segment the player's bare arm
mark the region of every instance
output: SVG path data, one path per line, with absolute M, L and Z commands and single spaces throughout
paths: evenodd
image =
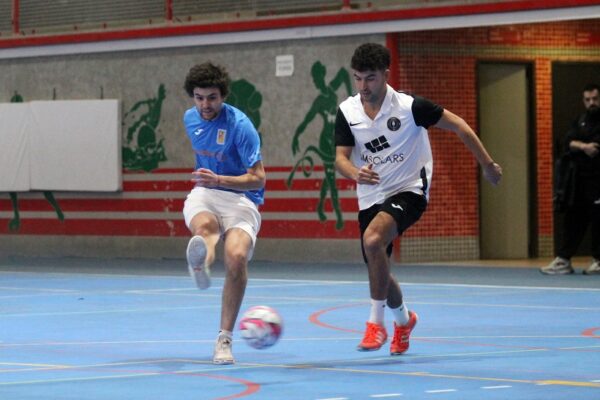
M 483 171 L 484 176 L 488 181 L 494 185 L 498 184 L 502 175 L 502 169 L 500 165 L 495 162 L 488 153 L 476 134 L 473 130 L 462 118 L 448 110 L 444 110 L 441 118 L 435 126 L 439 128 L 455 132 L 460 139 L 473 154 L 481 166 Z
M 372 169 L 372 164 L 366 164 L 358 168 L 350 161 L 350 157 L 353 147 L 349 146 L 336 146 L 336 156 L 335 165 L 338 172 L 347 178 L 355 181 L 359 184 L 375 185 L 379 183 L 380 179 L 379 174 Z
M 248 190 L 257 190 L 263 188 L 266 182 L 266 175 L 262 161 L 258 161 L 253 167 L 247 169 L 247 173 L 239 176 L 234 176 L 218 175 L 209 169 L 201 168 L 193 172 L 193 181 L 204 187 L 219 187 L 223 188 L 243 191 Z

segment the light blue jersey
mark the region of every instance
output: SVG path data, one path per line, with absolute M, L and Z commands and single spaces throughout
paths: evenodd
M 196 157 L 196 169 L 201 168 L 209 169 L 219 175 L 232 176 L 239 176 L 247 173 L 247 169 L 253 167 L 257 162 L 262 160 L 259 135 L 252 123 L 246 115 L 235 107 L 224 103 L 220 112 L 216 119 L 209 121 L 202 119 L 196 107 L 192 107 L 185 112 L 183 119 L 187 134 L 191 142 Z M 242 191 L 251 201 L 258 205 L 263 204 L 264 200 L 264 188 L 257 190 Z M 236 191 L 219 187 L 218 189 L 227 191 L 236 192 Z

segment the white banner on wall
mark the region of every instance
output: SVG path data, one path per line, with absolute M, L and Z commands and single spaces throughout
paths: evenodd
M 0 105 L 0 147 L 1 151 L 0 162 L 0 192 L 21 191 L 28 191 L 30 187 L 29 148 L 29 133 L 27 125 L 30 114 L 30 108 L 28 103 L 6 103 Z
M 28 103 L 11 104 L 0 104 L 0 146 L 3 155 L 0 159 L 0 191 L 56 190 L 61 191 L 119 191 L 122 187 L 121 136 L 120 109 L 118 100 L 76 100 L 71 101 L 36 101 Z
M 121 187 L 121 146 L 119 102 L 115 100 L 74 100 L 72 101 L 35 101 L 30 103 L 32 112 L 30 143 L 31 155 L 30 161 L 31 171 L 31 190 L 99 191 L 118 191 Z

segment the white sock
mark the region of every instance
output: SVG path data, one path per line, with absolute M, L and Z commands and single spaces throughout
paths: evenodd
M 405 325 L 409 322 L 409 318 L 408 309 L 403 302 L 399 307 L 394 309 L 390 308 L 394 316 L 395 321 L 397 325 Z
M 384 312 L 385 308 L 386 300 L 377 300 L 371 299 L 371 311 L 370 315 L 369 322 L 378 324 L 383 326 L 384 320 Z
M 229 338 L 230 339 L 232 339 L 232 332 L 230 331 L 225 330 L 221 330 L 220 329 L 218 337 L 219 336 L 223 335 Z

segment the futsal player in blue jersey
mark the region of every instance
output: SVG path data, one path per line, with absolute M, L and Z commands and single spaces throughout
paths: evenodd
M 223 288 L 220 329 L 215 346 L 213 362 L 217 364 L 234 364 L 232 352 L 232 334 L 247 284 L 247 265 L 252 256 L 261 221 L 258 206 L 263 203 L 266 176 L 261 157 L 259 134 L 245 113 L 224 102 L 229 91 L 230 81 L 229 75 L 223 67 L 208 62 L 192 67 L 186 77 L 184 87 L 188 95 L 193 99 L 194 105 L 185 112 L 183 119 L 187 134 L 194 152 L 196 164 L 192 180 L 197 183 L 185 200 L 183 212 L 186 224 L 192 235 L 186 251 L 189 272 L 199 289 L 207 289 L 210 285 L 210 267 L 214 260 L 216 244 L 222 239 L 224 248 L 225 280 Z

